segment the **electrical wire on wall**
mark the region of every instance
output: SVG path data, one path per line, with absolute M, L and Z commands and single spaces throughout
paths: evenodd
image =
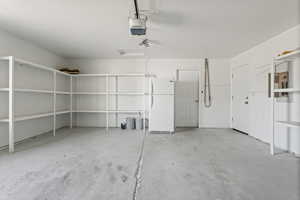
M 212 106 L 211 90 L 210 77 L 209 66 L 209 62 L 208 58 L 205 58 L 205 72 L 204 77 L 205 75 L 204 80 L 204 103 L 205 107 L 209 108 L 210 107 Z

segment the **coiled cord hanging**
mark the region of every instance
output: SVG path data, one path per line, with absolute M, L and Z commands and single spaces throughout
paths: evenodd
M 212 106 L 211 91 L 210 76 L 209 67 L 209 63 L 208 58 L 205 58 L 205 75 L 204 80 L 205 78 L 204 87 L 204 103 L 205 107 L 209 108 L 210 107 Z

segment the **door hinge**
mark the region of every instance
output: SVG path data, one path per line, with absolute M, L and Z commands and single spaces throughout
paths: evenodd
M 232 80 L 234 78 L 234 74 L 232 74 Z
M 234 96 L 232 96 L 232 101 L 234 98 Z

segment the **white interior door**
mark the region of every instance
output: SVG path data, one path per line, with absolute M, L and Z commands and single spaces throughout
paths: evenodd
M 232 125 L 234 129 L 241 131 L 248 134 L 249 133 L 250 125 L 249 99 L 250 91 L 250 70 L 249 65 L 243 65 L 245 66 L 238 67 L 234 69 L 233 68 L 232 85 L 232 117 L 233 117 L 232 121 Z
M 269 75 L 271 75 L 271 70 L 272 64 L 268 65 L 261 67 L 255 69 L 254 77 L 253 90 L 251 91 L 251 95 L 250 100 L 251 98 L 250 111 L 250 120 L 251 124 L 250 135 L 260 140 L 268 143 L 271 142 L 271 136 L 272 130 L 270 125 L 273 119 L 270 114 L 272 105 L 271 93 L 270 88 L 271 90 L 271 81 Z
M 176 127 L 198 127 L 199 121 L 199 72 L 197 71 L 178 71 L 178 75 L 175 87 L 175 123 Z

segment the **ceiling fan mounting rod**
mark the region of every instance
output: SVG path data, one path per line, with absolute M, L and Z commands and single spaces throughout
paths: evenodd
M 139 15 L 138 3 L 137 0 L 134 0 L 135 10 L 136 14 L 136 18 L 139 19 L 140 16 Z
M 136 18 L 139 19 L 140 16 L 139 15 L 138 3 L 137 0 L 134 0 L 135 10 L 136 14 Z

